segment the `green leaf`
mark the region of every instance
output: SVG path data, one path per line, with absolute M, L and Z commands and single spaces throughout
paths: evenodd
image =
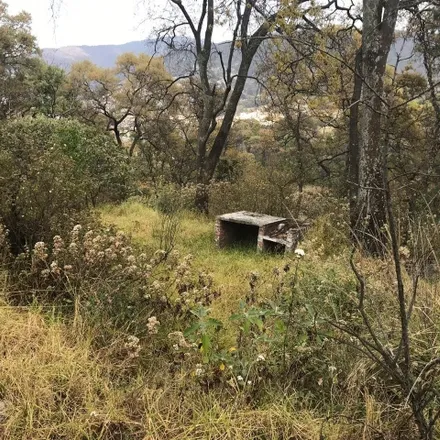
M 195 334 L 200 328 L 200 323 L 198 322 L 196 322 L 184 331 L 184 336 L 187 337 Z
M 206 363 L 209 361 L 209 356 L 211 349 L 211 341 L 209 335 L 206 333 L 205 332 L 202 336 L 201 341 L 202 339 L 202 348 L 203 358 L 203 362 Z

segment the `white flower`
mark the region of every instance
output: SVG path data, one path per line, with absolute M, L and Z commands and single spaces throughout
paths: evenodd
M 247 383 L 248 386 L 252 385 L 252 381 L 248 380 Z
M 305 255 L 305 253 L 303 249 L 298 248 L 296 249 L 295 249 L 294 253 L 299 257 L 304 257 Z
M 196 376 L 200 376 L 202 375 L 204 371 L 203 370 L 203 366 L 201 364 L 197 364 L 196 366 L 195 373 Z
M 58 274 L 60 273 L 60 269 L 57 263 L 57 261 L 53 261 L 50 265 L 51 271 L 53 273 Z
M 149 334 L 157 334 L 158 332 L 158 327 L 160 324 L 160 323 L 155 316 L 151 316 L 153 317 L 148 318 L 148 321 L 147 326 Z
M 130 358 L 134 358 L 139 357 L 139 352 L 141 351 L 140 342 L 139 338 L 133 335 L 129 335 L 131 336 L 128 336 L 124 345 L 127 350 L 128 350 L 129 354 L 128 354 Z
M 265 356 L 263 354 L 259 354 L 257 357 L 257 361 L 265 361 Z
M 243 382 L 244 380 L 242 376 L 240 375 L 237 376 L 237 381 L 239 382 Z
M 99 414 L 95 411 L 91 411 L 90 416 L 91 417 L 95 417 Z

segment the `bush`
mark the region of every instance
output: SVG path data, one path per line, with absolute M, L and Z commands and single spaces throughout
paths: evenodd
M 120 199 L 125 195 L 128 176 L 128 170 L 123 160 L 124 156 L 106 136 L 97 133 L 91 128 L 84 126 L 77 121 L 37 118 L 10 121 L 3 124 L 0 158 L 0 181 L 2 185 L 0 196 L 0 220 L 9 232 L 11 251 L 16 255 L 37 242 L 51 239 L 55 232 L 60 233 L 70 229 L 74 224 L 85 221 L 85 209 L 103 199 Z
M 162 323 L 161 328 L 171 330 L 182 322 L 189 324 L 193 321 L 192 307 L 206 306 L 219 296 L 219 291 L 215 289 L 209 274 L 192 270 L 191 256 L 181 258 L 176 250 L 168 254 L 161 249 L 150 255 L 133 246 L 130 239 L 122 232 L 98 226 L 91 231 L 77 224 L 68 235 L 62 236 L 57 235 L 50 242 L 37 242 L 34 248 L 17 256 L 9 269 L 11 293 L 8 298 L 11 303 L 24 305 L 34 303 L 53 306 L 67 316 L 80 312 L 90 327 L 99 327 L 102 341 L 112 340 L 113 334 L 130 329 L 130 333 L 137 338 L 147 336 L 151 331 L 150 327 Z
M 306 219 L 315 219 L 328 212 L 336 212 L 339 217 L 343 214 L 344 206 L 329 190 L 323 187 L 309 185 L 305 186 L 299 192 L 297 180 L 292 174 L 287 174 L 284 169 L 278 169 L 278 164 L 268 164 L 264 166 L 256 161 L 253 155 L 233 152 L 225 156 L 224 161 L 233 160 L 236 175 L 230 180 L 216 180 L 210 187 L 210 213 L 214 215 L 243 210 L 259 212 L 277 216 L 290 217 L 301 220 Z M 230 155 L 233 159 L 228 159 Z

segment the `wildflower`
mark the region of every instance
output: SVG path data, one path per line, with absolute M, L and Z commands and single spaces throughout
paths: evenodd
M 263 354 L 259 354 L 257 357 L 257 361 L 265 361 L 265 356 Z
M 160 291 L 162 287 L 160 282 L 156 280 L 152 283 L 152 289 L 156 291 Z
M 48 269 L 43 269 L 41 272 L 41 276 L 44 278 L 48 277 L 50 273 L 50 270 Z
M 251 280 L 252 281 L 256 281 L 259 277 L 259 273 L 256 271 L 251 271 L 249 275 Z
M 50 269 L 52 273 L 58 274 L 62 271 L 61 270 L 58 265 L 57 261 L 53 261 L 50 265 Z
M 90 413 L 90 417 L 97 417 L 98 413 L 95 411 L 91 411 Z
M 85 233 L 84 238 L 87 241 L 91 241 L 93 244 L 93 234 L 94 234 L 93 230 L 89 230 Z
M 305 255 L 305 253 L 303 249 L 298 248 L 296 249 L 295 249 L 294 253 L 296 254 L 298 258 L 304 257 Z
M 127 341 L 124 345 L 127 350 L 128 350 L 130 359 L 131 358 L 135 358 L 139 356 L 139 353 L 141 349 L 140 344 L 140 339 L 133 335 L 131 335 L 127 337 Z
M 104 251 L 99 251 L 97 254 L 97 258 L 100 260 L 102 260 L 103 259 L 105 255 Z
M 136 274 L 137 270 L 138 272 L 138 267 L 136 265 L 133 265 L 129 266 L 126 270 L 128 275 Z
M 195 373 L 196 376 L 201 376 L 203 373 L 204 372 L 203 367 L 201 364 L 197 364 L 196 366 Z
M 155 257 L 156 261 L 160 261 L 166 257 L 166 251 L 164 250 L 157 250 L 154 254 L 154 259 Z
M 177 345 L 179 349 L 180 348 L 191 348 L 192 346 L 185 338 L 182 332 L 178 331 L 174 332 L 172 332 L 168 334 L 168 338 L 177 342 L 172 346 Z
M 76 252 L 78 250 L 78 246 L 77 243 L 73 242 L 71 244 L 70 242 L 69 248 L 72 252 Z
M 252 385 L 252 381 L 248 380 L 247 383 L 248 386 Z
M 106 248 L 104 251 L 104 253 L 107 258 L 112 260 L 117 258 L 117 256 L 115 252 L 114 252 L 112 248 Z
M 73 232 L 78 233 L 82 230 L 82 226 L 80 224 L 76 224 L 78 225 L 75 225 L 72 231 Z
M 153 317 L 148 318 L 148 321 L 147 326 L 149 334 L 157 334 L 158 332 L 158 327 L 160 324 L 160 323 L 155 316 L 151 316 Z
M 244 380 L 242 376 L 240 375 L 237 376 L 237 381 L 240 382 L 244 382 Z
M 34 246 L 34 255 L 37 259 L 44 260 L 46 259 L 48 255 L 46 252 L 46 246 L 44 242 L 37 242 Z
M 401 246 L 399 249 L 399 253 L 401 258 L 404 259 L 408 259 L 410 256 L 410 251 L 407 247 Z
M 59 235 L 55 235 L 53 239 L 54 245 L 54 254 L 58 254 L 64 247 L 64 242 L 60 236 Z

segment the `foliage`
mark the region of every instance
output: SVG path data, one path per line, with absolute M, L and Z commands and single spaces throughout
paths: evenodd
M 35 56 L 39 53 L 35 38 L 31 33 L 31 18 L 29 14 L 22 12 L 16 15 L 9 15 L 7 9 L 8 5 L 1 0 L 0 6 L 0 94 L 2 97 L 0 104 L 0 119 L 4 119 L 24 113 L 28 110 L 29 96 L 32 90 L 29 84 L 29 79 L 35 65 L 38 61 Z
M 38 241 L 50 239 L 54 231 L 65 231 L 84 218 L 84 209 L 101 199 L 116 200 L 124 196 L 128 177 L 128 168 L 124 167 L 124 156 L 107 137 L 74 121 L 38 118 L 34 119 L 20 119 L 3 124 L 2 149 L 0 155 L 0 178 L 3 190 L 0 196 L 0 210 L 2 221 L 8 230 L 13 253 L 19 253 L 27 246 L 31 247 Z
M 147 134 L 155 125 L 160 117 L 160 111 L 170 109 L 172 104 L 169 90 L 171 79 L 164 66 L 163 60 L 158 58 L 151 58 L 144 54 L 125 53 L 118 57 L 115 67 L 111 69 L 100 68 L 89 61 L 78 62 L 73 65 L 68 77 L 68 89 L 77 93 L 81 104 L 77 110 L 78 117 L 103 129 L 113 133 L 118 144 L 122 146 L 126 137 L 130 140 L 126 143 L 131 157 L 139 141 L 146 139 Z

